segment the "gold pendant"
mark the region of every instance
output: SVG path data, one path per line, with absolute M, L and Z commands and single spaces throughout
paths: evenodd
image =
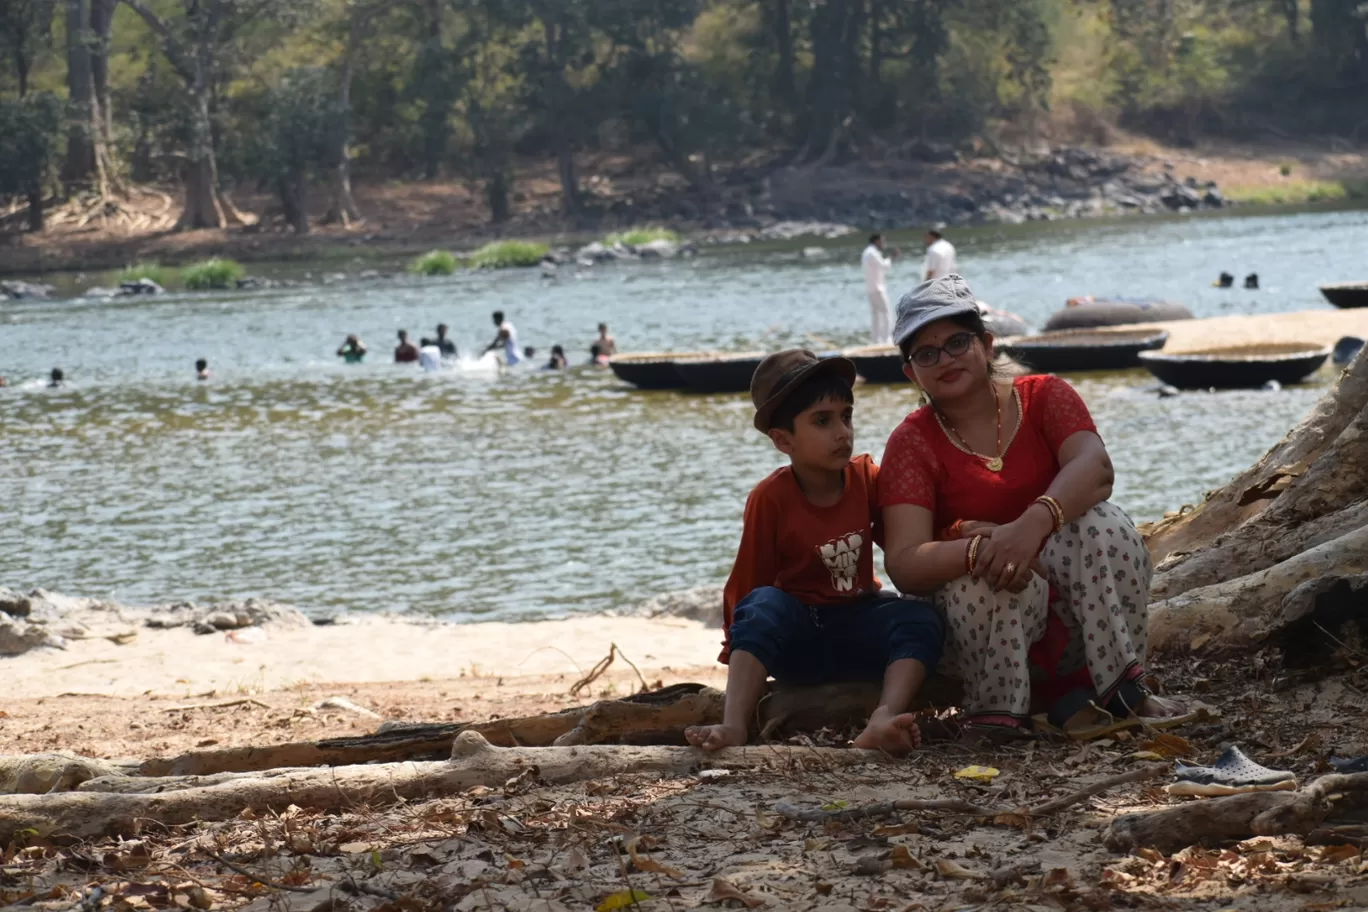
M 996 473 L 1001 472 L 1003 468 L 1003 461 L 1001 457 L 995 456 L 986 460 L 986 466 L 989 471 Z

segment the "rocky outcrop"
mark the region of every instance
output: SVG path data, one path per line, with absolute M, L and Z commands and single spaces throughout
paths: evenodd
M 102 637 L 120 641 L 136 636 L 138 627 L 158 629 L 189 627 L 198 633 L 207 634 L 253 627 L 278 626 L 302 627 L 312 622 L 294 606 L 263 599 L 221 602 L 203 606 L 188 602 L 142 607 L 132 607 L 98 599 L 67 596 L 38 588 L 26 594 L 0 587 L 0 656 L 19 655 L 36 648 L 65 648 L 69 640 Z
M 719 586 L 701 586 L 683 590 L 664 593 L 642 602 L 633 610 L 633 614 L 652 618 L 673 617 L 702 622 L 707 626 L 720 629 L 723 625 L 723 588 Z
M 0 296 L 14 300 L 25 299 L 46 299 L 56 290 L 55 286 L 44 283 L 33 283 L 17 280 L 0 281 Z

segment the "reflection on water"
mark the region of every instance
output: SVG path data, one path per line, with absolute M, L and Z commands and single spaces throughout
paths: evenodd
M 445 320 L 467 356 L 493 338 L 489 310 L 504 308 L 541 361 L 553 342 L 584 358 L 599 319 L 610 321 L 623 349 L 841 346 L 861 341 L 867 315 L 853 242 L 848 264 L 807 265 L 785 251 L 728 250 L 685 262 L 618 267 L 551 283 L 523 274 L 114 302 L 43 302 L 0 305 L 0 371 L 18 385 L 0 392 L 0 585 L 51 587 L 130 600 L 271 595 L 317 611 L 331 608 L 412 610 L 460 617 L 521 618 L 621 608 L 662 590 L 721 581 L 730 567 L 746 492 L 781 459 L 750 426 L 748 398 L 636 392 L 587 367 L 560 374 L 529 369 L 498 374 L 468 363 L 436 373 L 385 363 L 397 327 L 421 335 Z M 1368 246 L 1368 219 L 1362 212 L 1063 228 L 999 239 L 988 233 L 963 238 L 961 263 L 984 298 L 1039 320 L 1068 294 L 1117 290 L 1178 296 L 1202 313 L 1318 307 L 1313 287 Z M 1153 397 L 1147 374 L 1129 373 L 1077 380 L 1111 448 L 1119 477 L 1115 499 L 1141 519 L 1193 501 L 1253 461 L 1306 412 L 1322 388 Z M 907 388 L 867 387 L 857 393 L 859 446 L 879 455 L 889 431 L 914 404 Z M 1262 267 L 1265 292 L 1218 292 L 1206 286 L 1209 272 Z M 343 366 L 330 355 L 347 332 L 359 332 L 373 350 L 368 364 Z M 73 381 L 61 390 L 33 384 L 58 364 Z M 215 379 L 196 383 L 192 362 L 209 357 Z M 1288 256 L 1308 233 L 1318 242 Z

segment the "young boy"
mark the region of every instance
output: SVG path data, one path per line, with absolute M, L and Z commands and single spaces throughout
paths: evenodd
M 859 747 L 906 753 L 921 744 L 914 716 L 904 712 L 941 655 L 944 623 L 929 602 L 882 594 L 873 567 L 873 546 L 883 538 L 876 493 L 877 467 L 867 454 L 852 459 L 855 364 L 844 358 L 819 359 L 808 350 L 792 349 L 767 356 L 754 373 L 750 391 L 756 408 L 754 423 L 792 463 L 764 479 L 747 498 L 741 547 L 723 595 L 726 638 L 720 660 L 729 665 L 723 724 L 692 727 L 685 732 L 689 742 L 706 750 L 747 743 L 749 726 L 769 676 L 784 684 L 811 685 L 844 680 L 883 680 L 881 701 L 855 743 Z

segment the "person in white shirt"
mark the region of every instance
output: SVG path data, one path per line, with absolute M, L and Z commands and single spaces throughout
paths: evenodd
M 925 235 L 926 255 L 923 280 L 927 281 L 958 273 L 955 248 L 950 242 L 944 239 L 940 231 L 934 228 L 928 230 Z
M 886 256 L 884 252 L 884 238 L 877 233 L 870 236 L 868 245 L 863 252 L 861 259 L 871 311 L 873 345 L 891 345 L 891 316 L 886 284 L 886 277 L 892 266 L 892 259 L 897 253 L 896 248 Z
M 485 352 L 502 350 L 504 358 L 504 364 L 508 367 L 512 367 L 522 362 L 522 354 L 519 348 L 516 330 L 512 323 L 506 320 L 503 311 L 495 311 L 492 315 L 492 320 L 498 331 L 494 339 L 485 350 Z

